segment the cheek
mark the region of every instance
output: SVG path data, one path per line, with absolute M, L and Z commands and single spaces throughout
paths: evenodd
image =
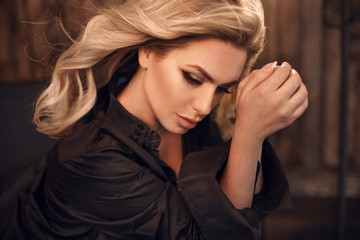
M 177 85 L 175 80 L 176 76 L 175 74 L 168 70 L 163 71 L 165 70 L 164 69 L 163 67 L 162 71 L 158 71 L 159 74 L 155 75 L 154 77 L 158 78 L 158 88 L 159 92 L 163 97 L 163 104 L 171 102 L 171 98 L 175 97 L 177 93 Z
M 194 95 L 194 90 L 188 82 L 184 78 L 181 71 L 177 70 L 177 66 L 170 66 L 167 65 L 158 67 L 158 74 L 154 76 L 159 78 L 159 89 L 162 89 L 163 93 L 163 96 L 168 98 L 166 103 L 181 104 L 186 104 L 191 101 L 191 96 Z
M 184 100 L 186 97 L 183 80 L 181 75 L 175 70 L 177 68 L 172 67 L 162 64 L 157 64 L 156 67 L 152 68 L 150 77 L 151 81 L 148 82 L 151 96 L 153 101 L 156 101 L 159 105 L 157 106 L 165 107 L 171 105 L 171 106 L 184 104 Z

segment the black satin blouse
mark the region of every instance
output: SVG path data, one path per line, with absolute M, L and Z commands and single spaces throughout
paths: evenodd
M 206 121 L 192 131 L 183 136 L 184 159 L 177 179 L 173 172 L 159 157 L 157 148 L 160 142 L 159 135 L 127 111 L 105 87 L 100 95 L 102 100 L 97 103 L 93 110 L 78 123 L 71 134 L 56 143 L 46 157 L 36 166 L 31 167 L 14 179 L 3 192 L 0 199 L 0 239 L 146 239 L 259 239 L 261 232 L 261 220 L 271 211 L 289 204 L 288 184 L 283 170 L 269 143 L 265 141 L 263 146 L 262 161 L 262 168 L 264 176 L 264 184 L 261 194 L 255 195 L 252 208 L 238 210 L 234 207 L 220 188 L 218 179 L 226 162 L 229 150 L 229 143 L 216 147 L 212 146 L 208 132 L 209 122 Z

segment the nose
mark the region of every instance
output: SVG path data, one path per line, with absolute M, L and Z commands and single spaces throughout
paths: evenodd
M 207 89 L 201 93 L 193 99 L 192 106 L 195 111 L 200 115 L 205 116 L 211 113 L 213 107 L 214 99 L 214 91 L 211 89 Z

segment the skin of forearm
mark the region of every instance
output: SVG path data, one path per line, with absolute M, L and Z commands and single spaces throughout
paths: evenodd
M 233 138 L 231 144 L 228 161 L 223 174 L 220 180 L 220 185 L 222 189 L 234 206 L 238 209 L 250 208 L 252 204 L 253 199 L 257 167 L 257 163 L 260 159 L 262 148 L 263 139 L 256 138 L 242 130 L 240 132 L 236 126 L 235 126 Z M 255 192 L 260 192 L 262 185 L 262 172 L 260 172 Z

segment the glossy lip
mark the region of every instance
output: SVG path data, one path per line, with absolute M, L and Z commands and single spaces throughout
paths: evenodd
M 195 127 L 199 121 L 194 120 L 190 118 L 185 117 L 177 114 L 178 118 L 178 121 L 180 125 L 184 128 L 189 129 L 191 129 Z

